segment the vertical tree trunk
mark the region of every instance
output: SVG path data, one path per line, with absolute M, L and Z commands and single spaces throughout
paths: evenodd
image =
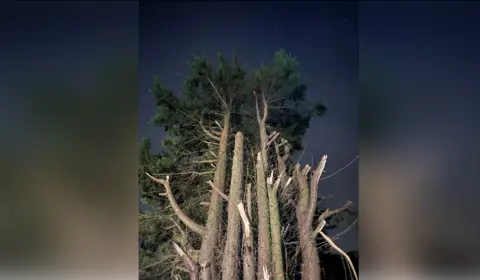
M 313 218 L 316 208 L 318 193 L 318 184 L 322 173 L 326 163 L 327 156 L 323 156 L 310 180 L 310 189 L 309 189 L 307 177 L 310 168 L 308 165 L 301 171 L 298 163 L 295 168 L 295 173 L 299 189 L 300 189 L 300 197 L 296 207 L 296 214 L 298 223 L 300 248 L 302 257 L 302 264 L 301 268 L 302 280 L 317 280 L 321 279 L 321 269 L 315 242 L 312 225 Z
M 243 239 L 243 256 L 244 260 L 243 265 L 243 280 L 256 280 L 255 273 L 255 259 L 253 247 L 253 238 L 250 223 L 248 222 L 252 220 L 252 209 L 251 207 L 252 203 L 251 186 L 251 182 L 246 185 L 247 189 L 246 199 L 247 201 L 247 213 L 244 215 L 242 215 L 242 211 L 245 212 L 242 205 L 239 209 L 244 224 Z
M 258 244 L 259 248 L 258 255 L 257 277 L 262 277 L 264 267 L 268 269 L 270 265 L 271 250 L 269 210 L 267 192 L 266 179 L 266 175 L 268 164 L 268 158 L 267 149 L 268 137 L 266 133 L 266 125 L 265 125 L 268 115 L 268 105 L 263 92 L 261 94 L 261 98 L 263 109 L 263 113 L 260 113 L 260 110 L 257 93 L 254 91 L 255 98 L 256 114 L 259 127 L 260 143 L 260 150 L 257 155 L 256 172 L 256 181 L 258 217 Z
M 300 189 L 300 196 L 296 208 L 296 213 L 298 224 L 299 240 L 302 259 L 301 272 L 302 280 L 317 280 L 321 279 L 320 266 L 315 242 L 312 238 L 313 231 L 310 223 L 306 220 L 309 207 L 310 189 L 309 191 L 307 177 L 309 170 L 308 166 L 301 170 L 298 163 L 295 168 L 295 173 L 299 189 Z
M 244 140 L 242 132 L 237 132 L 235 139 L 235 144 L 233 160 L 231 180 L 228 203 L 228 220 L 226 238 L 226 242 L 224 250 L 222 266 L 222 279 L 229 279 L 233 280 L 238 279 L 238 262 L 240 230 L 240 217 L 237 206 L 239 204 L 242 193 L 243 179 L 243 166 Z
M 213 280 L 218 279 L 218 276 L 215 259 L 215 251 L 217 246 L 219 223 L 223 202 L 223 200 L 217 192 L 212 191 L 206 226 L 205 225 L 206 230 L 203 238 L 199 256 L 200 272 L 200 280 Z M 226 175 L 227 159 L 228 136 L 230 127 L 230 111 L 227 110 L 224 115 L 223 124 L 223 129 L 220 138 L 218 154 L 218 158 L 214 175 L 214 184 L 219 191 L 224 192 L 225 188 Z
M 278 280 L 285 280 L 283 265 L 281 230 L 280 216 L 278 206 L 277 191 L 281 181 L 281 176 L 283 175 L 282 173 L 273 185 L 273 171 L 271 177 L 267 180 L 268 190 L 269 211 L 270 215 L 270 219 L 272 246 L 271 251 L 272 259 L 272 263 L 273 279 Z
M 263 267 L 265 266 L 268 268 L 270 265 L 271 250 L 270 233 L 269 208 L 268 205 L 267 190 L 266 181 L 261 152 L 259 152 L 257 156 L 256 173 L 256 190 L 257 196 L 258 230 L 258 260 L 257 275 L 260 277 L 263 273 Z
M 256 280 L 255 271 L 255 256 L 254 256 L 252 232 L 250 222 L 251 218 L 251 214 L 247 215 L 243 206 L 241 201 L 237 206 L 244 225 L 243 248 L 243 280 Z

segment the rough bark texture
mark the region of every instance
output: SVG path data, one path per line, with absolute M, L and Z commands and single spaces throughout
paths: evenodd
M 222 266 L 222 279 L 238 279 L 239 274 L 238 269 L 239 237 L 240 239 L 240 216 L 236 206 L 239 204 L 242 193 L 243 179 L 243 154 L 244 138 L 242 132 L 237 132 L 235 139 L 235 144 L 232 169 L 231 181 L 228 199 L 228 218 L 226 238 L 226 242 L 224 250 Z
M 302 280 L 316 280 L 321 279 L 321 270 L 313 232 L 312 223 L 316 207 L 318 195 L 318 184 L 322 173 L 325 166 L 327 157 L 323 156 L 310 181 L 310 189 L 309 189 L 307 177 L 310 169 L 308 165 L 301 171 L 298 163 L 295 168 L 295 173 L 299 189 L 300 189 L 300 196 L 296 208 L 296 212 L 299 230 L 299 239 L 302 258 L 302 264 L 301 268 Z
M 260 144 L 260 151 L 257 156 L 256 171 L 256 179 L 258 218 L 258 242 L 259 246 L 258 253 L 258 259 L 257 276 L 261 277 L 264 267 L 268 269 L 270 265 L 271 250 L 269 210 L 267 192 L 266 179 L 266 175 L 268 164 L 267 146 L 268 138 L 265 125 L 268 114 L 268 105 L 263 93 L 261 93 L 258 97 L 256 92 L 254 92 L 255 98 L 256 112 L 257 122 L 259 126 Z M 261 114 L 258 100 L 260 96 L 262 103 L 263 111 Z
M 277 191 L 281 181 L 281 177 L 279 177 L 273 185 L 273 171 L 272 174 L 268 181 L 268 194 L 269 206 L 270 220 L 272 247 L 271 246 L 273 279 L 280 280 L 285 280 L 283 264 L 282 248 L 281 229 L 280 216 L 278 206 Z
M 281 181 L 280 185 L 282 186 L 281 193 L 281 197 L 285 200 L 287 200 L 291 198 L 291 194 L 289 191 L 288 186 L 286 186 L 286 183 L 288 178 L 287 174 L 286 165 L 288 159 L 290 155 L 290 146 L 288 142 L 284 139 L 282 137 L 280 145 L 275 142 L 275 149 L 277 157 L 277 166 L 278 172 L 280 175 Z M 283 147 L 283 153 L 281 152 Z
M 237 206 L 242 219 L 244 231 L 243 232 L 243 280 L 256 280 L 255 271 L 255 259 L 253 247 L 253 239 L 250 222 L 251 218 L 250 214 L 247 218 L 247 215 L 243 206 L 243 203 L 240 202 Z
M 296 208 L 296 213 L 298 224 L 299 240 L 302 259 L 301 272 L 302 280 L 316 280 L 321 279 L 320 266 L 314 240 L 311 238 L 312 234 L 311 224 L 305 219 L 307 215 L 309 203 L 310 192 L 307 179 L 309 168 L 307 167 L 300 171 L 300 166 L 298 163 L 295 168 L 295 174 L 300 192 L 300 196 Z
M 270 234 L 269 211 L 268 203 L 266 181 L 265 174 L 261 157 L 262 157 L 260 151 L 257 156 L 256 171 L 256 179 L 257 183 L 256 188 L 257 197 L 258 229 L 258 258 L 257 275 L 260 277 L 263 273 L 263 267 L 269 267 L 270 263 L 271 250 Z
M 223 203 L 223 198 L 216 192 L 212 191 L 206 226 L 206 231 L 203 237 L 199 258 L 200 270 L 200 280 L 207 280 L 218 279 L 215 257 L 215 251 L 218 239 L 220 215 Z M 224 192 L 225 188 L 227 160 L 228 137 L 230 125 L 230 112 L 228 111 L 224 114 L 223 125 L 223 129 L 220 138 L 218 157 L 214 177 L 214 184 L 219 191 Z

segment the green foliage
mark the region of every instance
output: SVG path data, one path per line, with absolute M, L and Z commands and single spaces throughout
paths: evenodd
M 162 144 L 163 152 L 154 155 L 151 150 L 152 144 L 149 139 L 142 139 L 139 146 L 139 183 L 142 190 L 142 202 L 159 210 L 150 215 L 141 215 L 140 228 L 140 250 L 141 268 L 158 261 L 171 247 L 169 242 L 173 237 L 173 232 L 164 228 L 173 226 L 170 218 L 176 219 L 165 197 L 159 197 L 158 193 L 163 191 L 160 186 L 146 176 L 144 172 L 176 174 L 170 178 L 175 198 L 185 212 L 193 219 L 202 222 L 205 218 L 206 207 L 198 206 L 200 201 L 208 201 L 210 187 L 204 182 L 212 178 L 212 174 L 202 174 L 213 169 L 209 164 L 197 164 L 196 161 L 211 158 L 212 146 L 205 142 L 212 141 L 203 131 L 202 125 L 211 131 L 218 127 L 217 122 L 222 126 L 222 116 L 226 111 L 231 113 L 230 125 L 231 129 L 230 137 L 237 131 L 242 131 L 246 137 L 248 154 L 259 146 L 258 127 L 255 109 L 255 99 L 264 93 L 269 105 L 269 115 L 267 121 L 268 134 L 274 130 L 281 133 L 281 137 L 287 139 L 292 146 L 292 152 L 302 149 L 302 141 L 312 117 L 325 115 L 326 107 L 319 102 L 310 107 L 305 100 L 307 87 L 303 82 L 299 62 L 282 50 L 275 54 L 271 63 L 249 73 L 240 66 L 239 57 L 234 55 L 230 64 L 222 55 L 218 53 L 218 64 L 215 68 L 204 56 L 194 56 L 189 63 L 190 73 L 184 82 L 181 93 L 176 94 L 161 84 L 160 79 L 156 76 L 151 91 L 156 101 L 156 115 L 151 119 L 152 124 L 162 127 L 168 133 Z M 159 274 L 167 265 L 160 264 L 149 270 L 152 275 Z M 254 166 L 253 157 L 248 157 L 246 172 L 253 174 Z
M 292 146 L 293 151 L 301 150 L 303 138 L 309 126 L 311 117 L 316 116 L 323 116 L 326 112 L 326 107 L 321 103 L 317 103 L 311 107 L 306 104 L 305 96 L 307 88 L 302 80 L 302 76 L 299 69 L 300 64 L 295 58 L 288 54 L 283 50 L 279 50 L 274 56 L 272 63 L 262 67 L 254 73 L 254 80 L 253 85 L 255 90 L 265 94 L 269 105 L 269 116 L 267 122 L 270 129 L 280 132 L 283 138 L 287 139 Z

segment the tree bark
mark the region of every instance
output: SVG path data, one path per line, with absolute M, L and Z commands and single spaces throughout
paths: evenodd
M 174 247 L 177 252 L 183 259 L 185 264 L 188 269 L 190 277 L 190 280 L 198 280 L 198 264 L 193 261 L 191 257 L 186 254 L 174 241 L 173 243 Z
M 243 240 L 243 280 L 256 280 L 255 271 L 255 258 L 253 248 L 253 239 L 250 222 L 251 218 L 251 214 L 247 217 L 242 201 L 237 206 L 239 212 L 242 219 L 244 231 Z
M 280 216 L 278 206 L 277 192 L 281 181 L 282 174 L 278 177 L 275 183 L 273 185 L 273 171 L 271 175 L 267 182 L 269 207 L 270 221 L 272 245 L 271 252 L 272 259 L 272 263 L 273 279 L 278 280 L 284 280 L 285 278 L 283 264 L 282 245 Z
M 217 245 L 219 230 L 219 222 L 224 199 L 216 192 L 212 191 L 209 210 L 207 216 L 206 230 L 203 238 L 199 256 L 200 272 L 200 280 L 207 280 L 218 279 L 218 276 L 215 257 L 215 250 L 217 249 Z M 224 192 L 225 188 L 226 175 L 227 159 L 228 136 L 230 125 L 230 111 L 226 110 L 223 119 L 223 128 L 220 139 L 218 154 L 218 159 L 216 165 L 214 176 L 214 184 L 220 192 Z
M 258 230 L 258 260 L 257 275 L 260 277 L 263 273 L 263 268 L 264 266 L 268 268 L 270 265 L 271 249 L 269 212 L 266 181 L 263 165 L 261 153 L 259 152 L 257 156 L 256 173 L 256 182 L 257 180 L 256 189 L 257 196 Z
M 323 156 L 310 181 L 310 189 L 309 189 L 307 176 L 310 169 L 308 165 L 301 171 L 298 163 L 295 168 L 295 173 L 300 193 L 299 201 L 296 206 L 296 213 L 299 230 L 299 239 L 302 258 L 301 272 L 302 280 L 316 280 L 321 279 L 321 269 L 312 226 L 313 216 L 316 209 L 318 194 L 318 184 L 322 173 L 325 166 L 327 157 Z
M 240 216 L 237 207 L 241 199 L 243 182 L 243 166 L 244 140 L 242 132 L 237 132 L 235 139 L 235 144 L 232 169 L 231 181 L 228 199 L 228 216 L 226 240 L 223 257 L 222 268 L 222 279 L 231 279 L 233 280 L 238 279 L 239 274 L 238 271 L 238 261 L 240 230 Z
M 258 217 L 258 245 L 259 243 L 258 259 L 257 276 L 260 277 L 263 275 L 263 268 L 266 267 L 268 269 L 270 265 L 271 252 L 270 227 L 268 199 L 267 195 L 266 176 L 268 161 L 267 149 L 268 137 L 266 133 L 266 125 L 265 125 L 268 114 L 268 105 L 263 93 L 260 93 L 263 107 L 263 114 L 260 110 L 257 93 L 254 91 L 255 101 L 257 122 L 259 126 L 260 144 L 260 150 L 257 155 L 256 172 L 256 181 Z

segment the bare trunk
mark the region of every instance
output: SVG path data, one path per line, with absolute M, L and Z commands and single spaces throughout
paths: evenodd
M 216 192 L 212 191 L 209 210 L 208 211 L 207 221 L 200 251 L 199 259 L 200 269 L 200 280 L 207 280 L 218 279 L 218 276 L 215 259 L 215 250 L 217 246 L 219 227 L 219 223 L 223 202 L 223 198 Z M 223 124 L 223 129 L 220 138 L 218 157 L 214 177 L 214 185 L 219 191 L 224 192 L 225 188 L 226 174 L 228 137 L 230 124 L 230 112 L 227 110 L 224 115 Z
M 289 191 L 288 186 L 286 186 L 287 178 L 288 178 L 287 174 L 286 163 L 290 155 L 290 146 L 288 142 L 284 139 L 282 137 L 280 145 L 275 142 L 275 149 L 277 156 L 277 163 L 278 173 L 280 174 L 282 190 L 281 191 L 281 198 L 285 200 L 287 200 L 291 197 L 291 193 Z M 281 147 L 283 147 L 283 153 L 281 153 Z
M 263 273 L 263 268 L 264 266 L 268 268 L 270 265 L 271 248 L 270 235 L 270 230 L 269 211 L 267 193 L 266 181 L 265 174 L 261 157 L 262 157 L 260 151 L 257 156 L 257 160 L 256 169 L 257 170 L 256 177 L 257 184 L 256 187 L 257 198 L 258 228 L 258 260 L 257 275 L 260 277 Z
M 244 140 L 242 132 L 237 132 L 235 139 L 235 145 L 232 170 L 231 181 L 228 199 L 228 220 L 225 246 L 224 250 L 222 268 L 222 279 L 238 279 L 239 274 L 238 273 L 238 247 L 240 235 L 240 218 L 237 206 L 239 204 L 242 193 L 243 179 L 243 143 Z
M 261 114 L 260 110 L 257 93 L 254 91 L 255 99 L 257 122 L 259 126 L 260 144 L 260 150 L 257 155 L 256 172 L 256 181 L 258 217 L 258 247 L 259 245 L 258 257 L 257 276 L 262 277 L 264 268 L 268 269 L 270 265 L 271 251 L 269 209 L 268 202 L 266 180 L 266 175 L 268 164 L 267 149 L 268 137 L 266 133 L 266 127 L 265 125 L 268 114 L 268 105 L 265 98 L 264 93 L 261 93 L 261 99 L 263 108 L 263 112 Z
M 302 280 L 316 280 L 321 279 L 321 270 L 312 225 L 313 218 L 316 208 L 318 193 L 318 184 L 322 173 L 325 166 L 327 157 L 323 156 L 310 181 L 310 190 L 308 185 L 307 176 L 310 169 L 308 165 L 301 171 L 299 164 L 296 165 L 295 170 L 295 174 L 300 192 L 300 196 L 296 208 L 296 213 L 298 222 L 300 247 L 302 258 L 302 264 L 301 268 Z
M 272 246 L 271 251 L 273 268 L 272 266 L 273 274 L 273 279 L 280 280 L 285 280 L 283 265 L 282 246 L 281 231 L 280 216 L 278 206 L 277 191 L 281 181 L 281 176 L 284 174 L 280 174 L 280 175 L 276 182 L 272 186 L 273 180 L 273 171 L 271 176 L 267 182 L 268 188 L 268 193 L 269 207 L 270 219 Z
M 266 133 L 266 129 L 265 124 L 263 121 L 259 123 L 260 140 L 261 150 L 261 154 L 263 165 L 264 172 L 267 172 L 268 164 L 268 158 L 267 149 L 268 137 Z
M 250 214 L 248 218 L 242 203 L 240 202 L 237 206 L 242 219 L 244 231 L 243 240 L 243 280 L 256 280 L 255 273 L 255 259 L 253 247 L 253 241 L 251 228 L 250 224 L 251 216 Z
M 300 206 L 297 210 L 297 219 L 299 222 L 299 236 L 300 248 L 302 257 L 302 261 L 301 270 L 302 280 L 317 280 L 321 279 L 320 264 L 316 247 L 316 243 L 314 238 L 312 238 L 313 231 L 310 225 L 302 224 L 300 221 L 305 217 L 303 213 L 305 213 L 304 211 L 300 210 Z

